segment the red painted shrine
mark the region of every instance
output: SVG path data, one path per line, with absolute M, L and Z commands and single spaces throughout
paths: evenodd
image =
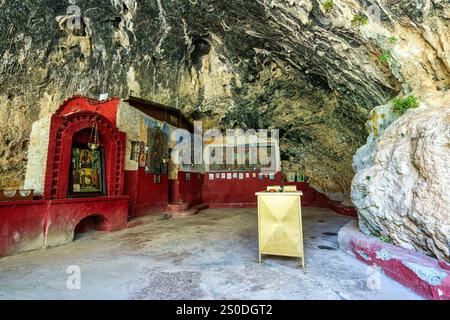
M 231 171 L 204 172 L 203 168 L 193 166 L 174 169 L 170 166 L 168 141 L 159 133 L 164 132 L 166 138 L 173 129 L 180 128 L 193 132 L 193 124 L 177 109 L 131 97 L 123 102 L 117 98 L 99 101 L 77 96 L 68 100 L 50 117 L 35 123 L 31 137 L 25 189 L 34 189 L 35 195 L 34 200 L 0 201 L 0 256 L 65 244 L 73 241 L 75 234 L 94 228 L 101 231 L 113 231 L 126 228 L 133 218 L 166 212 L 195 212 L 199 208 L 256 207 L 255 192 L 265 190 L 267 186 L 280 184 L 282 175 L 280 171 L 270 179 L 263 179 L 253 170 L 240 170 L 238 178 L 222 178 Z M 342 214 L 353 215 L 354 211 L 338 205 L 302 182 L 292 182 L 304 193 L 303 206 L 328 207 Z M 91 149 L 93 137 L 98 137 L 95 150 Z

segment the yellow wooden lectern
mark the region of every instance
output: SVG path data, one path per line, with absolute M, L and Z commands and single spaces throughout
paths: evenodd
M 262 255 L 276 255 L 300 258 L 301 266 L 305 268 L 304 257 L 303 237 L 301 207 L 301 200 L 302 192 L 260 192 L 256 194 L 258 201 L 258 213 L 259 235 L 259 262 L 262 263 Z

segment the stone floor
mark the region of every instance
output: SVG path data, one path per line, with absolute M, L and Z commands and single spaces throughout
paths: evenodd
M 0 299 L 276 299 L 420 299 L 417 295 L 383 275 L 378 275 L 365 265 L 337 249 L 337 232 L 349 219 L 325 209 L 304 209 L 304 223 L 306 262 L 306 270 L 299 269 L 297 259 L 267 257 L 261 265 L 257 263 L 258 240 L 257 235 L 257 212 L 253 209 L 228 209 L 224 210 L 206 210 L 194 217 L 161 221 L 111 234 L 89 234 L 68 246 L 0 259 Z M 68 270 L 69 266 L 79 266 L 81 273 L 81 290 L 71 290 L 67 288 Z

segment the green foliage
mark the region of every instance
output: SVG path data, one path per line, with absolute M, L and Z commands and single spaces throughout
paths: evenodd
M 397 38 L 395 36 L 392 36 L 388 37 L 388 42 L 392 44 L 396 43 L 397 42 Z
M 354 16 L 351 22 L 353 27 L 358 27 L 364 25 L 366 25 L 368 23 L 368 19 L 365 15 L 361 14 L 358 14 Z
M 323 6 L 326 12 L 330 11 L 334 9 L 334 4 L 333 0 L 326 0 L 323 2 Z
M 408 110 L 412 108 L 416 108 L 419 106 L 419 102 L 415 96 L 413 94 L 405 99 L 403 99 L 399 98 L 394 101 L 394 106 L 393 111 L 398 114 L 403 115 Z
M 367 176 L 366 179 L 367 181 L 371 181 L 371 177 L 369 176 Z
M 387 63 L 388 61 L 391 57 L 391 55 L 389 53 L 385 52 L 384 51 L 380 57 L 380 61 L 383 63 Z
M 392 243 L 392 239 L 388 236 L 380 236 L 379 239 L 384 242 L 387 243 Z

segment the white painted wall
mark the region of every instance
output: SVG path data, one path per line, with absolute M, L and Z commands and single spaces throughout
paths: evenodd
M 131 106 L 127 103 L 121 101 L 118 108 L 117 115 L 117 126 L 120 131 L 126 133 L 126 143 L 125 166 L 125 171 L 138 171 L 138 161 L 130 160 L 132 147 L 132 141 L 140 140 L 141 135 L 140 130 L 141 116 L 141 112 Z
M 26 189 L 35 189 L 35 195 L 42 195 L 44 191 L 45 176 L 46 170 L 48 150 L 50 126 L 51 122 L 51 115 L 41 119 L 34 123 L 32 127 L 28 152 L 28 159 L 24 187 Z

